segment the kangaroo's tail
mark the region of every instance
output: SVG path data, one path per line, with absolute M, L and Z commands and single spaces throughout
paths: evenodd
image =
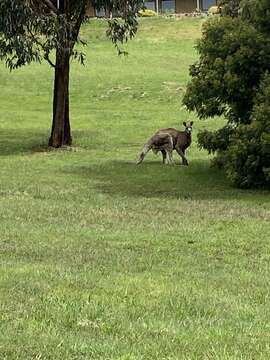
M 146 155 L 151 149 L 152 145 L 151 147 L 151 144 L 147 143 L 148 144 L 145 144 L 142 151 L 139 155 L 137 160 L 137 164 L 140 164 L 144 159 Z

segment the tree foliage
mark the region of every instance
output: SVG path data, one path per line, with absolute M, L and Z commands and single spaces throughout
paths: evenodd
M 115 45 L 126 42 L 130 38 L 135 36 L 137 29 L 137 22 L 136 15 L 141 7 L 141 1 L 135 0 L 128 1 L 118 0 L 109 1 L 105 0 L 93 0 L 92 2 L 88 0 L 59 0 L 60 8 L 56 8 L 57 4 L 57 0 L 0 0 L 0 59 L 6 61 L 6 65 L 11 69 L 16 68 L 34 61 L 40 62 L 44 59 L 47 60 L 52 51 L 59 49 L 72 49 L 72 55 L 78 54 L 73 49 L 74 44 L 80 41 L 78 36 L 81 24 L 88 20 L 86 13 L 86 6 L 90 3 L 98 9 L 105 8 L 108 13 L 116 11 L 119 17 L 107 20 L 109 26 L 107 34 Z
M 236 17 L 239 15 L 240 5 L 241 0 L 222 0 L 218 1 L 218 3 L 219 7 L 220 6 L 222 10 L 221 12 L 223 16 L 227 16 Z
M 199 145 L 210 152 L 216 153 L 215 164 L 223 166 L 229 179 L 237 186 L 246 187 L 270 185 L 269 178 L 270 159 L 266 143 L 270 138 L 270 117 L 262 114 L 269 114 L 269 100 L 270 90 L 269 86 L 270 58 L 270 28 L 269 24 L 270 4 L 267 0 L 256 1 L 248 0 L 241 2 L 239 16 L 225 16 L 212 19 L 204 25 L 202 38 L 196 46 L 200 56 L 198 62 L 190 67 L 191 80 L 184 97 L 184 102 L 188 109 L 196 111 L 200 118 L 212 117 L 223 115 L 228 121 L 225 127 L 214 132 L 206 131 L 200 133 L 198 137 Z

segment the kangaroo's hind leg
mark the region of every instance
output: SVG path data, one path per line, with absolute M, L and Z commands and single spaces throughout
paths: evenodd
M 172 149 L 168 149 L 166 155 L 167 159 L 167 163 L 169 164 L 173 164 L 174 162 L 173 163 L 172 153 Z
M 167 147 L 164 147 L 166 148 L 160 150 L 162 154 L 163 160 L 163 164 L 173 164 L 172 153 L 172 149 Z
M 173 141 L 172 137 L 168 134 L 168 141 L 166 145 L 165 144 L 165 148 L 166 154 L 167 164 L 173 164 L 172 154 L 173 152 Z

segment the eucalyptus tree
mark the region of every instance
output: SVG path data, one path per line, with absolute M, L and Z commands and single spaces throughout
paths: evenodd
M 91 5 L 98 9 L 104 8 L 108 14 L 117 13 L 117 18 L 109 17 L 107 34 L 120 53 L 120 44 L 125 42 L 136 34 L 138 24 L 136 18 L 138 12 L 142 5 L 142 0 L 14 0 L 0 0 L 0 58 L 7 66 L 11 70 L 15 69 L 32 62 L 40 62 L 44 59 L 54 70 L 54 84 L 52 128 L 48 146 L 59 147 L 72 144 L 69 114 L 69 85 L 70 61 L 72 57 L 77 58 L 82 64 L 84 60 L 84 53 L 76 48 L 76 44 L 81 43 L 85 44 L 79 37 L 80 29 L 83 23 L 87 21 L 87 6 Z

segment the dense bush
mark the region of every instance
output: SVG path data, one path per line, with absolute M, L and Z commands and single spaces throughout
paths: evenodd
M 196 111 L 200 118 L 213 117 L 217 115 L 224 115 L 229 122 L 224 128 L 214 132 L 204 131 L 199 134 L 198 139 L 200 147 L 216 154 L 215 163 L 224 168 L 229 179 L 238 187 L 270 186 L 270 154 L 269 150 L 270 138 L 270 73 L 270 22 L 264 18 L 270 13 L 270 1 L 261 0 L 260 4 L 253 0 L 245 0 L 238 16 L 225 16 L 212 19 L 205 24 L 202 37 L 197 46 L 200 56 L 199 61 L 190 68 L 191 79 L 184 97 L 184 102 L 188 109 Z
M 207 130 L 201 131 L 198 135 L 198 142 L 201 148 L 207 149 L 209 153 L 213 153 L 217 152 L 219 153 L 224 151 L 227 150 L 231 136 L 232 136 L 234 131 L 233 127 L 227 125 L 227 126 L 216 131 L 210 132 Z
M 255 102 L 251 116 L 251 123 L 248 125 L 240 125 L 236 130 L 230 140 L 228 148 L 225 154 L 225 169 L 228 176 L 234 184 L 241 187 L 262 186 L 270 186 L 270 77 L 267 73 L 262 80 L 260 88 L 256 97 Z
M 241 0 L 219 0 L 218 3 L 218 4 L 221 9 L 221 11 L 222 15 L 226 16 L 237 17 L 239 14 L 240 4 Z

